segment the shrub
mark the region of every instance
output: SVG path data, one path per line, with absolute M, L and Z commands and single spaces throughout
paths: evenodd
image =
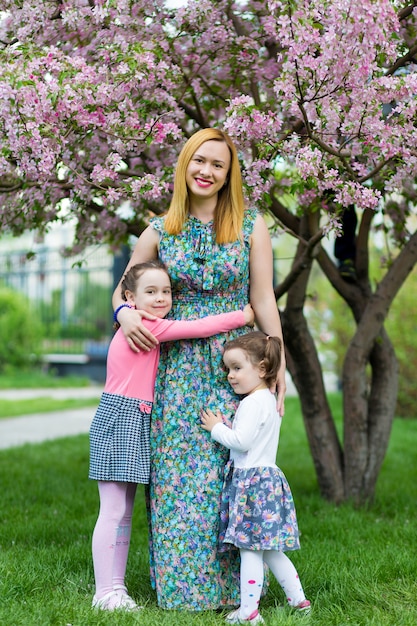
M 16 368 L 29 369 L 39 361 L 41 351 L 42 327 L 38 317 L 33 312 L 29 313 L 30 309 L 27 299 L 22 295 L 9 288 L 0 286 L 0 372 L 4 373 Z

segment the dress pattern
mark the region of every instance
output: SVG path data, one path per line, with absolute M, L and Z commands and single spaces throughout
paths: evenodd
M 239 401 L 227 382 L 226 371 L 222 363 L 222 345 L 228 340 L 249 330 L 244 327 L 230 332 L 205 339 L 179 341 L 162 345 L 151 424 L 150 535 L 151 576 L 157 592 L 158 604 L 163 608 L 199 611 L 239 605 L 239 570 L 238 549 L 220 553 L 218 547 L 221 490 L 229 451 L 211 439 L 210 434 L 201 428 L 200 412 L 203 407 L 219 410 L 230 418 L 234 415 Z M 250 237 L 257 213 L 251 210 L 245 213 L 242 241 L 216 245 L 212 221 L 206 225 L 190 215 L 180 235 L 169 235 L 165 232 L 163 218 L 154 218 L 150 224 L 160 235 L 159 257 L 167 265 L 173 288 L 173 308 L 168 317 L 179 319 L 191 319 L 241 308 L 248 302 Z
M 281 469 L 277 467 L 233 468 L 233 461 L 228 462 L 225 473 L 225 482 L 222 496 L 221 511 L 221 519 L 219 539 L 221 544 L 220 549 L 225 549 L 230 544 L 248 550 L 272 550 L 287 551 L 300 549 L 299 534 L 293 497 L 287 480 Z

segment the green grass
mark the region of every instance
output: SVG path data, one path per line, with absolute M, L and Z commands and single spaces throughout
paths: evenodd
M 34 398 L 19 400 L 8 400 L 2 399 L 0 403 L 0 418 L 17 417 L 17 416 L 58 411 L 62 411 L 71 409 L 84 408 L 84 407 L 98 405 L 100 394 L 98 393 L 97 398 L 62 399 L 56 399 L 45 396 L 45 397 Z
M 132 596 L 147 607 L 138 614 L 119 614 L 97 613 L 90 608 L 94 585 L 91 557 L 91 536 L 98 512 L 97 484 L 88 480 L 88 436 L 80 436 L 0 451 L 1 500 L 0 511 L 0 625 L 5 626 L 129 626 L 219 626 L 224 623 L 221 614 L 210 612 L 194 614 L 159 610 L 148 576 L 146 519 L 142 490 L 138 493 L 127 582 Z M 289 479 L 296 502 L 303 549 L 290 555 L 296 565 L 307 594 L 314 606 L 310 619 L 293 616 L 283 607 L 284 599 L 280 587 L 273 580 L 261 607 L 267 626 L 315 625 L 322 626 L 415 626 L 417 622 L 417 560 L 415 556 L 417 541 L 417 487 L 415 457 L 417 442 L 417 420 L 396 420 L 388 453 L 380 477 L 373 506 L 360 511 L 348 504 L 337 507 L 320 499 L 297 400 L 289 397 L 281 436 L 279 464 Z
M 34 370 L 26 371 L 20 370 L 16 372 L 1 373 L 0 378 L 0 389 L 25 389 L 44 388 L 51 387 L 55 388 L 66 387 L 85 387 L 91 384 L 87 377 L 77 376 L 60 377 L 41 371 Z

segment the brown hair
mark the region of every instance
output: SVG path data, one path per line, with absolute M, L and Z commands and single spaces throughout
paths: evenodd
M 183 147 L 178 158 L 174 180 L 174 190 L 170 206 L 165 219 L 165 229 L 170 234 L 180 234 L 188 215 L 189 207 L 188 189 L 186 183 L 186 172 L 191 159 L 200 146 L 207 141 L 213 140 L 226 143 L 230 152 L 231 162 L 225 185 L 220 191 L 214 217 L 214 226 L 217 244 L 233 242 L 241 237 L 245 204 L 242 188 L 242 177 L 236 148 L 231 138 L 225 132 L 215 128 L 207 128 L 199 131 L 190 137 Z
M 133 293 L 136 291 L 137 283 L 139 279 L 143 274 L 146 270 L 153 269 L 157 269 L 165 272 L 169 278 L 169 274 L 165 264 L 158 260 L 151 260 L 149 261 L 133 265 L 126 273 L 123 278 L 121 285 L 122 298 L 126 301 L 127 299 L 125 293 L 127 289 Z
M 242 335 L 226 343 L 224 349 L 224 354 L 229 350 L 239 348 L 247 354 L 252 364 L 256 366 L 262 365 L 265 371 L 264 381 L 268 387 L 272 386 L 276 381 L 281 362 L 282 343 L 280 338 L 275 336 L 269 336 L 260 331 L 255 331 Z

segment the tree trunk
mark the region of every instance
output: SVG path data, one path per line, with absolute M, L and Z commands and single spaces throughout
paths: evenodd
M 314 341 L 311 335 L 303 312 L 306 290 L 312 262 L 311 258 L 289 290 L 285 310 L 281 315 L 287 355 L 288 368 L 299 394 L 306 431 L 317 475 L 320 491 L 323 497 L 333 502 L 342 502 L 344 495 L 343 474 L 342 470 L 343 462 L 343 456 L 340 444 L 327 400 L 323 379 L 321 366 Z M 294 263 L 296 265 L 305 247 L 300 243 Z
M 397 362 L 392 344 L 383 330 L 374 345 L 370 356 L 371 378 L 368 386 L 366 368 L 367 362 L 363 347 L 353 340 L 345 358 L 343 378 L 344 410 L 345 498 L 353 500 L 356 504 L 363 504 L 373 499 L 377 479 L 388 445 L 396 403 L 398 384 L 398 373 Z
M 344 440 L 342 449 L 327 400 L 320 361 L 304 313 L 304 307 L 313 254 L 312 249 L 305 258 L 305 253 L 310 236 L 306 218 L 301 218 L 298 227 L 299 244 L 293 266 L 298 268 L 288 292 L 285 310 L 281 314 L 289 369 L 300 398 L 304 421 L 321 494 L 325 498 L 336 503 L 352 499 L 358 506 L 372 501 L 380 469 L 387 450 L 396 404 L 398 381 L 398 369 L 394 349 L 382 325 L 395 296 L 417 261 L 417 231 L 409 240 L 373 293 L 368 279 L 367 256 L 367 236 L 363 237 L 365 246 L 358 251 L 360 279 L 357 285 L 350 285 L 341 280 L 334 265 L 322 249 L 318 254 L 318 260 L 326 275 L 348 304 L 357 323 L 357 328 L 346 353 L 342 378 L 344 409 Z M 364 231 L 370 230 L 367 223 L 362 225 Z
M 343 374 L 344 414 L 345 433 L 344 442 L 345 466 L 345 497 L 359 504 L 372 501 L 378 476 L 388 445 L 395 411 L 398 387 L 398 367 L 394 349 L 383 327 L 383 323 L 395 296 L 417 261 L 417 233 L 415 233 L 404 247 L 373 294 L 370 294 L 345 357 Z M 370 383 L 367 382 L 366 368 L 369 363 L 371 370 Z
M 282 317 L 286 348 L 288 352 L 288 367 L 295 385 L 299 394 L 306 431 L 314 463 L 321 495 L 327 500 L 339 503 L 344 500 L 343 465 L 343 454 L 327 399 L 322 376 L 321 365 L 318 358 L 315 346 L 302 311 L 293 309 L 287 306 Z

